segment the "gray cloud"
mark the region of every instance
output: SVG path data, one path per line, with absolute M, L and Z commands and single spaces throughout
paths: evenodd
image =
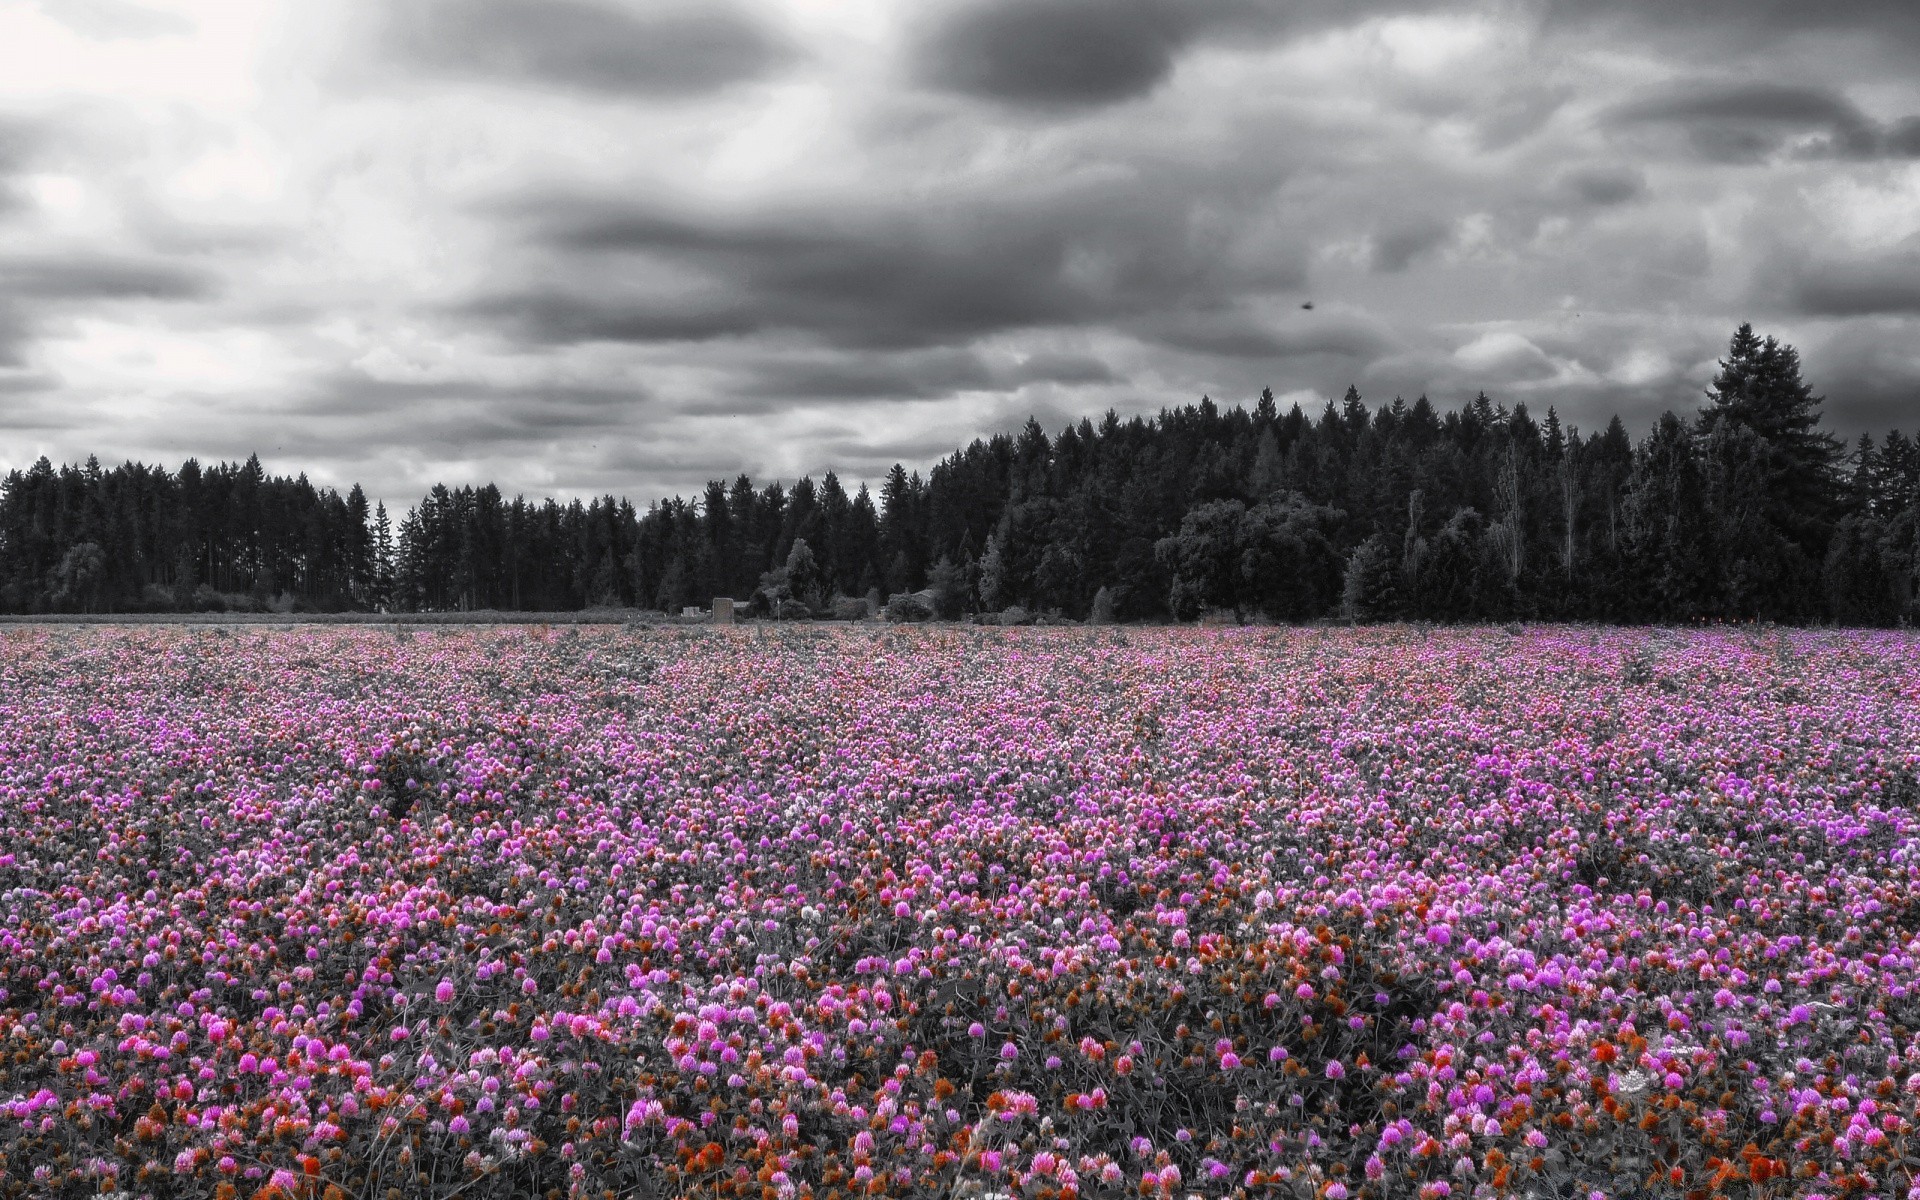
M 53 311 L 70 312 L 95 304 L 148 301 L 181 302 L 206 299 L 217 291 L 213 278 L 201 270 L 160 262 L 93 256 L 58 257 L 48 256 L 0 258 L 0 366 L 18 367 L 27 364 L 27 353 L 39 330 Z
M 1447 8 L 1447 0 L 1298 0 L 1283 4 L 1263 0 L 1008 0 L 933 0 L 930 17 L 922 19 L 911 57 L 914 76 L 922 85 L 1026 109 L 1061 112 L 1091 109 L 1146 97 L 1172 74 L 1184 53 L 1201 44 L 1269 45 L 1288 37 L 1382 15 L 1424 12 Z M 1551 90 L 1532 90 L 1488 114 L 1482 133 L 1500 145 L 1536 128 L 1559 102 Z
M 479 318 L 532 345 L 565 346 L 596 342 L 656 343 L 661 342 L 701 342 L 756 332 L 767 325 L 766 318 L 744 303 L 690 306 L 667 299 L 629 299 L 608 294 L 569 293 L 540 285 L 528 290 L 493 291 L 456 307 L 452 315 Z
M 1750 48 L 1801 35 L 1863 34 L 1907 49 L 1920 49 L 1920 10 L 1906 0 L 1827 0 L 1821 3 L 1806 3 L 1801 0 L 1547 0 L 1546 9 L 1554 22 L 1583 29 L 1624 19 L 1665 36 L 1677 35 L 1725 48 Z
M 33 124 L 21 119 L 0 117 L 0 173 L 17 171 L 24 165 L 32 149 L 41 143 L 40 130 Z
M 1585 204 L 1604 207 L 1623 204 L 1641 197 L 1646 191 L 1645 171 L 1631 165 L 1615 164 L 1577 167 L 1568 170 L 1559 177 L 1558 186 L 1563 192 Z
M 1827 337 L 1803 347 L 1803 362 L 1818 391 L 1826 397 L 1826 412 L 1840 416 L 1839 423 L 1845 433 L 1872 432 L 1877 437 L 1889 429 L 1898 428 L 1911 435 L 1920 430 L 1920 342 L 1915 336 L 1920 324 L 1910 317 L 1874 317 L 1851 322 Z
M 506 286 L 476 301 L 472 311 L 495 318 L 517 336 L 554 344 L 699 340 L 756 333 L 800 333 L 846 349 L 903 349 L 955 343 L 999 332 L 1092 321 L 1121 323 L 1162 309 L 1211 304 L 1222 294 L 1296 286 L 1303 274 L 1296 254 L 1238 254 L 1230 243 L 1197 232 L 1186 202 L 1145 189 L 1122 192 L 1102 187 L 1029 197 L 962 193 L 936 203 L 773 210 L 736 219 L 605 200 L 538 196 L 512 208 L 535 255 L 531 279 L 573 278 L 583 285 L 557 292 L 546 282 Z
M 922 401 L 947 399 L 965 391 L 1011 392 L 1031 384 L 1087 385 L 1116 382 L 1116 377 L 1103 361 L 1088 355 L 1042 351 L 1014 361 L 997 361 L 978 351 L 951 347 L 887 352 L 869 352 L 853 356 L 825 351 L 772 355 L 746 369 L 739 387 L 731 387 L 710 403 L 695 406 L 688 411 L 719 414 L 775 410 L 801 401 Z
M 0 368 L 21 368 L 27 365 L 23 352 L 31 339 L 31 328 L 17 305 L 0 301 Z
M 1906 158 L 1920 157 L 1920 116 L 1911 116 L 1894 123 L 1886 132 L 1883 139 L 1883 145 L 1890 156 Z
M 1920 314 L 1920 249 L 1909 249 L 1876 256 L 1811 260 L 1791 269 L 1791 299 L 1799 311 L 1818 316 L 1847 317 L 1882 314 Z
M 1844 96 L 1828 89 L 1779 83 L 1738 82 L 1696 86 L 1680 93 L 1629 103 L 1614 111 L 1613 120 L 1620 125 L 1671 125 L 1685 130 L 1697 152 L 1710 161 L 1733 163 L 1758 162 L 1782 150 L 1795 133 L 1814 132 L 1818 139 L 1801 149 L 1806 155 L 1863 158 L 1912 155 L 1914 118 L 1885 130 Z
M 48 375 L 23 371 L 0 371 L 0 394 L 18 396 L 50 392 L 58 387 L 58 380 Z M 7 358 L 7 330 L 4 318 L 0 318 L 0 367 L 13 365 Z M 18 427 L 22 419 L 28 419 L 25 413 L 14 410 L 8 414 L 8 425 Z M 58 415 L 47 414 L 37 427 L 58 427 Z
M 781 356 L 753 368 L 747 393 L 729 395 L 713 411 L 750 411 L 764 403 L 781 404 L 795 400 L 836 399 L 919 400 L 945 398 L 957 392 L 1003 385 L 987 362 L 977 352 L 946 348 L 893 354 L 809 356 Z
M 774 34 L 724 2 L 622 6 L 606 0 L 395 0 L 388 15 L 388 47 L 407 62 L 461 75 L 653 97 L 698 96 L 763 75 L 791 58 L 793 51 Z
M 140 299 L 181 301 L 207 298 L 215 292 L 215 281 L 206 271 L 173 263 L 93 256 L 0 259 L 0 297 L 15 301 L 62 302 Z
M 1272 362 L 1321 356 L 1344 361 L 1347 371 L 1390 350 L 1393 339 L 1373 321 L 1361 314 L 1322 308 L 1312 312 L 1298 312 L 1283 318 L 1265 318 L 1248 312 L 1169 314 L 1146 323 L 1142 334 L 1157 345 L 1212 355 Z
M 797 0 L 352 0 L 348 7 L 261 0 L 257 22 L 204 12 L 191 40 L 97 45 L 37 19 L 20 26 L 75 66 L 0 106 L 0 386 L 9 396 L 0 454 L 246 455 L 404 500 L 437 477 L 533 492 L 611 489 L 643 497 L 743 470 L 784 477 L 926 461 L 1036 413 L 1050 429 L 1106 409 L 1143 413 L 1209 393 L 1229 404 L 1269 386 L 1312 409 L 1354 381 L 1377 403 L 1397 393 L 1456 404 L 1481 389 L 1594 428 L 1616 410 L 1638 431 L 1663 408 L 1692 409 L 1733 326 L 1746 315 L 1802 346 L 1836 428 L 1881 422 L 1911 398 L 1920 310 L 1906 158 L 1920 157 L 1920 4 L 1765 0 L 1110 0 L 944 0 L 864 7 Z M 183 49 L 223 65 L 203 80 L 177 70 Z M 129 13 L 132 0 L 82 0 L 67 13 Z M 1647 95 L 1647 79 L 1693 80 Z
M 1429 217 L 1421 216 L 1377 235 L 1372 243 L 1372 266 L 1376 272 L 1393 273 L 1404 271 L 1416 259 L 1440 247 L 1451 237 L 1452 229 L 1450 223 Z
M 1008 376 L 1010 382 L 1021 384 L 1032 383 L 1098 384 L 1118 382 L 1118 378 L 1104 361 L 1089 355 L 1048 352 L 1044 351 L 1027 356 Z
M 521 436 L 533 431 L 584 428 L 604 421 L 609 413 L 628 410 L 650 398 L 641 387 L 568 384 L 509 384 L 473 379 L 392 380 L 349 369 L 323 379 L 309 395 L 286 410 L 297 415 L 328 416 L 393 416 L 414 406 L 431 405 L 469 412 L 485 409 L 511 414 L 511 418 L 493 422 L 494 429 L 511 429 Z
M 1194 36 L 1196 22 L 1173 4 L 1157 0 L 996 0 L 959 9 L 933 28 L 919 50 L 918 70 L 924 81 L 938 87 L 993 100 L 1044 107 L 1099 105 L 1144 95 L 1161 83 L 1172 70 L 1176 54 Z
M 24 172 L 34 156 L 44 144 L 44 130 L 36 123 L 0 115 L 0 219 L 24 209 L 28 203 L 18 189 L 16 177 Z

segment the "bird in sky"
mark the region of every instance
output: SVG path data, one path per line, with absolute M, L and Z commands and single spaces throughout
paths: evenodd
M 1300 306 L 1303 310 L 1312 310 L 1314 307 L 1314 303 L 1310 300 L 1302 303 Z

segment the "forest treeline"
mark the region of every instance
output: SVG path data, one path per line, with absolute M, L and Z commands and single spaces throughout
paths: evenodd
M 895 596 L 894 613 L 948 615 L 1014 609 L 1084 619 L 1188 619 L 1211 612 L 1294 621 L 1341 615 L 1359 619 L 1685 621 L 1718 619 L 1889 625 L 1920 620 L 1920 445 L 1899 430 L 1846 447 L 1828 434 L 1794 348 L 1741 326 L 1697 414 L 1664 416 L 1635 443 L 1619 419 L 1589 432 L 1480 396 L 1444 414 L 1423 398 L 1370 407 L 1355 390 L 1317 414 L 1278 409 L 1269 391 L 1249 408 L 1202 401 L 1148 418 L 1085 420 L 1050 437 L 1038 423 L 959 449 L 923 476 L 895 467 L 874 494 L 828 474 L 792 484 L 712 481 L 701 495 L 637 506 L 610 496 L 574 503 L 506 497 L 494 486 L 435 487 L 396 522 L 356 484 L 346 495 L 245 464 L 56 468 L 44 458 L 0 488 L 0 606 L 9 612 L 210 610 L 570 610 L 604 605 L 673 610 L 730 595 L 774 616 L 850 614 Z

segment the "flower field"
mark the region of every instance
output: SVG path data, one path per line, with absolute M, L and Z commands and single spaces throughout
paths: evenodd
M 0 632 L 0 1197 L 855 1197 L 1627 1197 L 1920 1196 L 1920 705 L 1920 637 L 1799 631 L 915 629 L 277 630 L 15 628 Z

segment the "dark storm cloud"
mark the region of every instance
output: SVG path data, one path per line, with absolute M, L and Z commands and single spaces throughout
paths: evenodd
M 1158 0 L 997 0 L 958 9 L 932 29 L 919 49 L 918 72 L 927 84 L 970 95 L 1022 105 L 1065 107 L 1107 104 L 1149 93 L 1172 71 L 1176 54 L 1196 32 L 1196 22 L 1176 5 Z
M 607 0 L 394 0 L 388 19 L 389 46 L 406 61 L 456 74 L 653 97 L 700 96 L 767 73 L 793 55 L 780 39 L 725 3 L 620 5 Z
M 1920 353 L 1915 353 L 1915 324 L 1910 318 L 1878 317 L 1851 322 L 1823 341 L 1802 348 L 1807 378 L 1826 400 L 1827 421 L 1845 433 L 1872 432 L 1876 438 L 1896 427 L 1911 435 L 1920 431 Z
M 572 255 L 624 255 L 636 274 L 667 267 L 694 273 L 728 297 L 709 320 L 693 312 L 695 332 L 806 331 L 843 346 L 908 347 L 1064 319 L 1078 308 L 1060 275 L 1070 239 L 1069 231 L 1016 210 L 988 228 L 955 212 L 951 220 L 884 213 L 875 221 L 836 222 L 830 215 L 780 215 L 733 227 L 653 214 L 558 221 L 547 237 L 552 248 Z M 672 301 L 640 312 L 597 291 L 571 297 L 568 322 L 545 325 L 571 340 L 669 340 L 686 336 L 665 317 L 680 307 Z
M 1895 157 L 1910 158 L 1920 157 L 1920 116 L 1906 117 L 1895 123 L 1888 129 L 1883 142 L 1888 154 Z
M 1849 317 L 1883 314 L 1920 314 L 1920 250 L 1911 248 L 1880 255 L 1833 260 L 1814 260 L 1792 269 L 1791 297 L 1799 311 L 1818 316 Z
M 1199 44 L 1268 45 L 1288 37 L 1381 16 L 1442 11 L 1456 6 L 1442 0 L 1025 0 L 935 0 L 921 25 L 911 58 L 915 78 L 924 85 L 1020 108 L 1069 112 L 1128 101 L 1149 95 L 1172 74 L 1184 53 Z M 1487 114 L 1481 131 L 1490 143 L 1504 144 L 1536 128 L 1572 92 L 1559 88 L 1511 91 Z
M 1630 103 L 1614 111 L 1613 119 L 1618 126 L 1669 125 L 1685 130 L 1697 152 L 1710 161 L 1729 163 L 1758 162 L 1782 150 L 1795 134 L 1813 133 L 1817 139 L 1803 148 L 1802 153 L 1850 158 L 1912 155 L 1912 118 L 1884 129 L 1841 94 L 1827 89 L 1786 84 L 1741 82 L 1700 86 L 1681 93 Z
M 737 219 L 577 198 L 534 197 L 512 210 L 536 262 L 524 271 L 530 282 L 498 286 L 469 308 L 534 343 L 694 341 L 756 333 L 800 333 L 849 350 L 897 350 L 956 343 L 1003 331 L 1092 322 L 1124 322 L 1158 310 L 1211 301 L 1221 292 L 1257 292 L 1296 285 L 1303 275 L 1297 250 L 1240 254 L 1230 240 L 1196 230 L 1191 199 L 1139 187 L 1068 190 L 1027 198 L 994 193 L 895 207 L 844 206 L 830 211 L 777 210 Z M 560 291 L 547 281 L 555 277 L 579 281 Z

